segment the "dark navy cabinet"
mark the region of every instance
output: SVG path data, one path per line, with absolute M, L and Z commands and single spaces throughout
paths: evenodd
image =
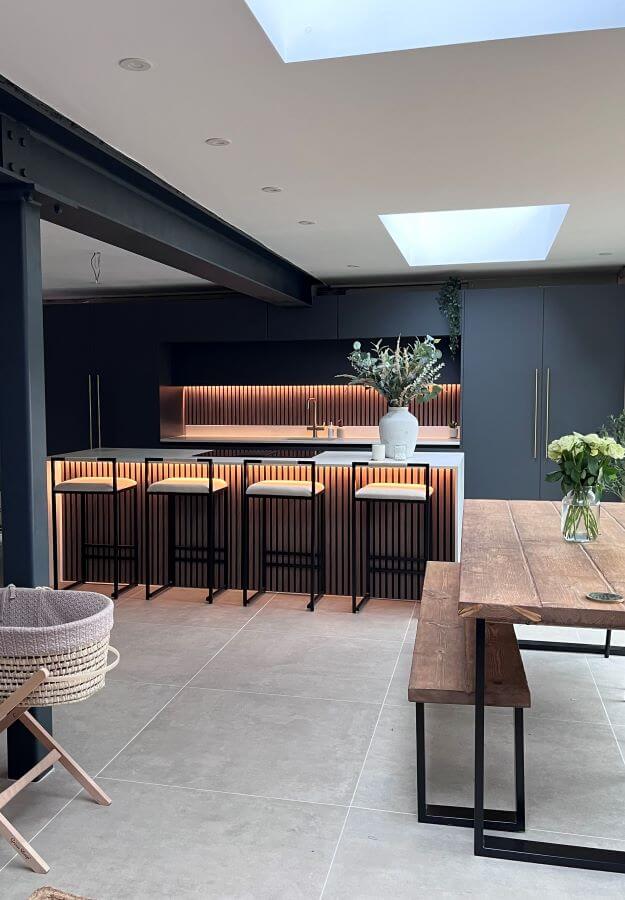
M 337 323 L 338 299 L 337 295 L 322 295 L 315 298 L 311 307 L 296 307 L 274 306 L 268 305 L 267 309 L 268 323 L 268 340 L 328 340 L 337 338 Z
M 428 334 L 436 336 L 449 334 L 449 327 L 447 321 L 441 314 L 438 307 L 438 292 L 414 287 L 398 288 L 388 288 L 381 287 L 349 290 L 339 297 L 338 312 L 338 338 L 370 338 L 374 339 L 399 335 L 422 336 Z
M 463 343 L 462 414 L 462 438 L 465 455 L 465 495 L 474 498 L 522 498 L 538 496 L 540 481 L 540 381 L 541 358 L 542 294 L 541 288 L 511 288 L 465 291 Z
M 474 290 L 465 291 L 463 350 L 463 444 L 466 468 L 465 492 L 467 497 L 521 499 L 560 498 L 559 486 L 546 484 L 545 475 L 554 468 L 546 454 L 549 441 L 575 430 L 585 433 L 598 430 L 608 416 L 623 409 L 625 377 L 625 290 L 617 285 L 586 285 Z
M 544 289 L 543 362 L 543 399 L 544 403 L 541 489 L 540 496 L 544 498 L 560 498 L 559 486 L 545 483 L 544 475 L 555 468 L 546 457 L 547 442 L 575 430 L 583 433 L 596 432 L 610 415 L 623 409 L 625 377 L 625 289 L 615 285 L 550 286 Z

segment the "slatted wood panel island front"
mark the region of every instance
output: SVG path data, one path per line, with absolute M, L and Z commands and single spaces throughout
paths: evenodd
M 167 459 L 151 465 L 151 479 L 188 476 L 207 477 L 207 467 L 193 456 L 193 449 L 111 449 L 68 454 L 62 462 L 56 462 L 55 481 L 79 476 L 111 474 L 109 459 L 117 458 L 119 477 L 130 477 L 138 482 L 140 582 L 145 581 L 144 550 L 145 457 Z M 316 455 L 316 478 L 326 486 L 326 594 L 345 595 L 351 593 L 351 548 L 349 539 L 351 464 L 353 459 L 367 459 L 371 454 L 331 452 Z M 463 458 L 459 452 L 418 453 L 413 461 L 429 464 L 432 488 L 432 558 L 442 560 L 457 560 L 462 512 Z M 408 504 L 393 504 L 391 508 L 374 510 L 374 552 L 388 553 L 393 548 L 403 551 L 423 545 L 422 510 L 411 510 Z M 230 587 L 241 588 L 241 522 L 242 458 L 214 458 L 214 475 L 228 482 L 230 561 L 227 580 Z M 308 546 L 309 535 L 305 508 L 276 501 L 271 511 L 269 540 L 274 546 L 294 550 Z M 62 580 L 70 581 L 80 577 L 80 518 L 77 497 L 69 497 L 57 502 L 60 526 Z M 181 544 L 207 546 L 206 512 L 202 497 L 190 497 L 177 507 L 176 531 Z M 152 562 L 149 581 L 154 585 L 162 584 L 165 578 L 167 523 L 166 501 L 152 498 L 151 534 Z M 99 497 L 90 499 L 86 525 L 87 539 L 91 544 L 112 542 L 112 520 L 108 498 Z M 408 600 L 417 596 L 417 577 L 398 573 L 374 576 L 374 595 Z M 268 459 L 250 468 L 250 479 L 310 477 L 310 467 L 296 469 L 293 459 Z M 305 592 L 308 588 L 308 575 L 297 568 L 273 570 L 268 588 L 276 591 Z M 181 587 L 201 587 L 207 584 L 206 564 L 195 562 L 178 563 L 175 582 Z M 367 472 L 367 479 L 377 477 L 386 481 L 422 480 L 424 470 L 395 466 Z M 112 579 L 112 564 L 105 554 L 89 564 L 90 581 L 109 583 Z M 132 503 L 121 498 L 121 544 L 132 543 Z M 251 567 L 251 585 L 258 584 L 260 547 L 257 539 L 251 539 L 248 549 Z M 130 559 L 121 564 L 121 582 L 133 580 Z M 357 568 L 362 571 L 362 541 L 356 542 Z M 217 543 L 223 543 L 223 528 L 218 528 Z M 260 532 L 252 518 L 252 538 Z

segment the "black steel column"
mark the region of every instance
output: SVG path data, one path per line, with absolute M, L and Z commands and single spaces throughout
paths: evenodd
M 32 201 L 27 188 L 0 184 L 0 481 L 3 527 L 3 581 L 21 586 L 47 585 L 49 581 L 48 520 L 45 463 L 46 449 L 40 225 L 39 206 Z M 44 756 L 46 751 L 19 722 L 7 729 L 9 778 L 18 778 Z M 32 710 L 36 718 L 50 731 L 52 724 L 51 708 Z

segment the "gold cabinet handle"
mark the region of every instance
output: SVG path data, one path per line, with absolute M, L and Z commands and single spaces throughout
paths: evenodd
M 549 366 L 546 370 L 545 414 L 545 458 L 548 459 L 549 433 L 550 400 L 550 370 Z
M 538 448 L 538 407 L 539 385 L 539 369 L 535 368 L 535 385 L 534 408 L 534 443 L 533 458 L 537 460 Z

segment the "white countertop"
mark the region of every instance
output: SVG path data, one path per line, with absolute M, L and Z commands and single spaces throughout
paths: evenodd
M 375 463 L 376 466 L 393 467 L 400 467 L 410 463 L 422 465 L 426 464 L 432 467 L 445 468 L 461 468 L 464 463 L 464 456 L 462 452 L 436 451 L 432 452 L 416 452 L 404 461 L 398 461 L 389 459 Z M 366 451 L 347 451 L 326 451 L 318 454 L 313 458 L 317 465 L 350 465 L 354 462 L 372 462 L 372 454 Z
M 59 454 L 58 458 L 90 460 L 115 458 L 120 462 L 142 462 L 147 458 L 163 459 L 169 461 L 201 462 L 209 457 L 197 457 L 198 453 L 206 452 L 196 446 L 184 448 L 105 448 L 84 450 L 63 454 Z M 433 467 L 463 468 L 464 454 L 460 451 L 426 451 L 413 454 L 406 462 L 421 464 L 428 464 Z M 317 464 L 325 466 L 350 466 L 353 461 L 371 461 L 371 453 L 366 451 L 345 451 L 322 451 L 309 459 Z M 244 457 L 214 457 L 215 464 L 242 464 Z M 295 458 L 281 457 L 267 457 L 265 461 L 274 465 L 280 463 L 293 464 Z M 380 465 L 405 465 L 405 462 L 386 460 Z M 250 454 L 250 458 L 262 458 L 257 454 Z
M 193 442 L 275 444 L 329 444 L 341 446 L 352 446 L 356 444 L 371 444 L 379 441 L 379 431 L 377 426 L 344 426 L 344 438 L 328 438 L 326 428 L 315 439 L 305 426 L 233 425 L 186 425 L 184 434 L 174 437 L 162 438 L 165 443 Z M 460 443 L 458 438 L 453 439 L 449 437 L 449 428 L 441 426 L 420 426 L 419 434 L 416 445 L 430 446 L 434 445 L 457 447 Z

